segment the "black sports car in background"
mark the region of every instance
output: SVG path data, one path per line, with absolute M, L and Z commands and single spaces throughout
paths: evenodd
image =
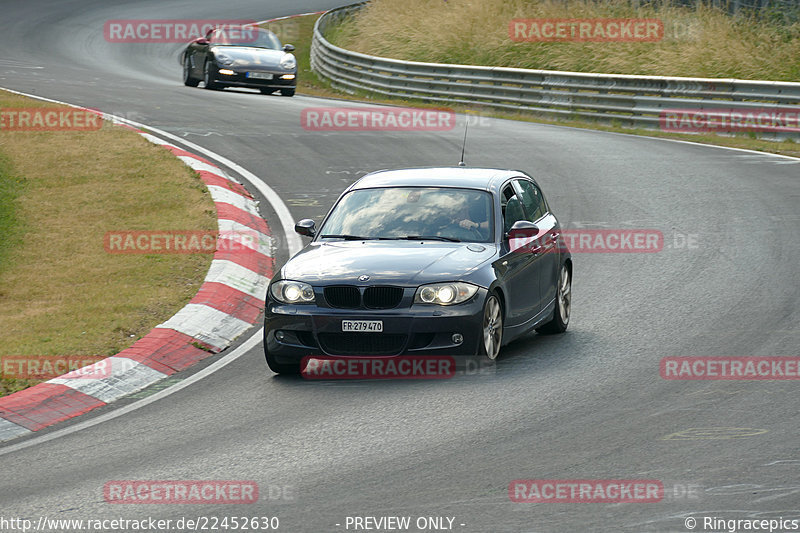
M 531 330 L 556 333 L 565 331 L 570 320 L 572 260 L 560 234 L 560 227 L 535 181 L 520 171 L 456 167 L 407 169 L 376 172 L 365 176 L 345 190 L 317 230 L 312 219 L 299 220 L 294 230 L 314 239 L 282 267 L 269 284 L 265 314 L 264 345 L 268 366 L 277 373 L 298 373 L 303 356 L 482 355 L 494 360 L 501 346 Z
M 179 57 L 183 68 L 183 80 L 185 85 L 195 87 L 203 80 L 206 89 L 219 89 L 227 87 L 242 87 L 257 88 L 264 94 L 270 94 L 279 90 L 283 96 L 294 96 L 297 79 L 297 61 L 292 53 L 294 46 L 290 44 L 283 45 L 273 32 L 253 26 L 222 27 L 209 30 L 205 37 L 197 39 L 189 44 Z

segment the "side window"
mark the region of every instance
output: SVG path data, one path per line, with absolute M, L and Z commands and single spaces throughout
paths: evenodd
M 546 214 L 547 210 L 546 204 L 542 195 L 538 188 L 530 181 L 523 179 L 517 179 L 515 182 L 521 191 L 520 196 L 526 212 L 528 221 L 535 222 Z
M 504 226 L 504 232 L 508 232 L 513 224 L 517 221 L 525 219 L 525 215 L 523 210 L 522 203 L 512 187 L 509 185 L 503 189 L 501 201 L 501 207 L 503 212 Z

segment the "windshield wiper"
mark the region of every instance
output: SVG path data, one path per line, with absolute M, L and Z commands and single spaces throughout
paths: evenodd
M 373 238 L 369 237 L 366 237 L 354 235 L 346 234 L 324 234 L 319 236 L 322 238 L 338 238 L 346 240 L 369 240 Z
M 461 242 L 461 240 L 456 238 L 440 236 L 434 236 L 412 235 L 408 235 L 410 236 L 398 237 L 398 239 L 411 240 L 434 240 L 452 242 Z
M 345 240 L 390 240 L 393 238 L 383 237 L 368 237 L 346 234 L 324 234 L 319 236 L 321 238 L 339 238 Z

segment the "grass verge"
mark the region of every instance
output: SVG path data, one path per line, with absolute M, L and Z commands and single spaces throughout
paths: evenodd
M 711 144 L 722 146 L 800 157 L 800 144 L 791 141 L 777 142 L 757 139 L 751 134 L 740 134 L 728 136 L 709 134 L 685 134 L 659 131 L 640 128 L 636 129 L 590 121 L 555 119 L 546 116 L 528 112 L 512 112 L 497 110 L 487 106 L 471 105 L 449 104 L 450 108 L 459 113 L 471 113 L 485 116 L 621 133 L 633 134 Z M 310 67 L 310 51 L 314 24 L 320 15 L 308 15 L 270 23 L 264 26 L 276 32 L 281 38 L 282 42 L 290 42 L 296 46 L 295 54 L 298 61 L 298 93 L 327 98 L 356 100 L 382 104 L 403 105 L 418 107 L 441 107 L 443 103 L 434 103 L 413 99 L 387 98 L 360 91 L 343 91 L 333 88 L 330 83 L 317 77 Z M 392 53 L 386 53 L 386 57 L 398 57 Z M 343 45 L 340 38 L 334 37 L 339 45 Z M 403 33 L 392 29 L 389 33 Z M 534 17 L 529 13 L 525 17 Z
M 669 2 L 649 2 L 636 5 L 628 0 L 544 0 L 540 1 L 520 0 L 451 0 L 447 2 L 433 2 L 426 0 L 374 0 L 354 17 L 348 18 L 331 37 L 334 43 L 347 49 L 373 55 L 416 61 L 513 67 L 535 69 L 623 74 L 800 81 L 800 21 L 776 21 L 758 11 L 730 16 L 720 9 L 699 1 L 695 6 L 677 6 Z M 658 42 L 578 42 L 515 42 L 509 32 L 509 23 L 515 19 L 595 19 L 599 18 L 639 18 L 660 20 L 663 25 L 663 36 Z M 516 38 L 524 38 L 529 32 L 522 31 Z
M 0 230 L 4 238 L 0 251 L 0 360 L 16 360 L 41 356 L 110 356 L 126 348 L 159 323 L 169 318 L 191 299 L 198 290 L 210 265 L 211 255 L 113 255 L 106 252 L 102 243 L 105 232 L 123 230 L 216 229 L 215 207 L 199 176 L 163 148 L 153 145 L 126 128 L 104 123 L 100 130 L 43 132 L 0 130 Z M 20 378 L 13 366 L 0 368 L 0 396 L 39 382 Z M 0 108 L 61 107 L 0 91 Z

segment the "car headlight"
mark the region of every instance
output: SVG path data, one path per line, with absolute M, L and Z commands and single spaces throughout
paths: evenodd
M 315 299 L 313 288 L 307 283 L 285 280 L 281 280 L 271 284 L 270 291 L 274 298 L 283 303 L 293 304 L 312 303 Z
M 423 285 L 418 288 L 415 294 L 414 303 L 445 305 L 449 305 L 461 303 L 470 299 L 477 292 L 478 287 L 469 283 L 459 282 L 453 282 L 449 283 L 439 283 Z
M 228 66 L 233 65 L 234 61 L 231 57 L 222 53 L 217 53 L 215 56 L 216 59 L 220 64 Z
M 282 69 L 289 70 L 294 70 L 297 65 L 295 55 L 286 53 L 281 59 L 279 63 Z

